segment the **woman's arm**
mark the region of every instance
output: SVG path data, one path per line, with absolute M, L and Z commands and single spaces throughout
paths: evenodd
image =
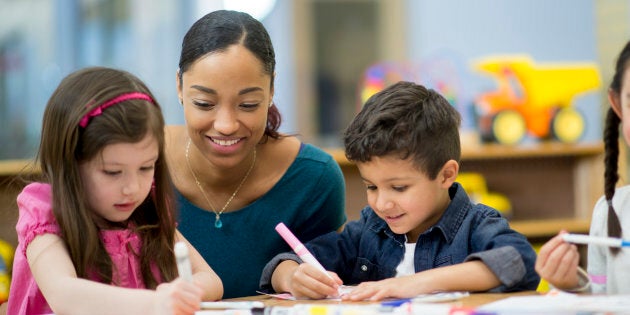
M 201 289 L 180 279 L 173 281 L 169 287 L 158 291 L 123 288 L 78 278 L 72 262 L 61 238 L 53 234 L 44 234 L 35 237 L 26 249 L 27 259 L 32 273 L 39 288 L 54 312 L 60 314 L 192 314 L 200 307 L 199 303 L 201 294 Z
M 178 230 L 176 233 L 176 241 L 182 241 L 186 243 L 188 247 L 194 282 L 203 288 L 204 293 L 202 299 L 206 301 L 218 300 L 222 298 L 223 294 L 223 286 L 222 281 L 216 273 L 212 269 L 199 253 L 185 238 Z

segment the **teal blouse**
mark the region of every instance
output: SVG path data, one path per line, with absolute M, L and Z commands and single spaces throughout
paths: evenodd
M 346 220 L 345 209 L 345 187 L 343 175 L 339 166 L 330 155 L 310 144 L 304 144 L 301 148 L 295 160 L 275 186 L 253 203 L 239 210 L 221 214 L 222 228 L 215 228 L 215 214 L 192 204 L 177 191 L 179 218 L 178 229 L 201 254 L 222 280 L 224 287 L 224 298 L 230 298 L 257 295 L 262 269 L 276 254 L 292 250 L 274 229 L 277 224 L 282 221 L 302 242 L 307 242 L 315 237 L 340 228 Z

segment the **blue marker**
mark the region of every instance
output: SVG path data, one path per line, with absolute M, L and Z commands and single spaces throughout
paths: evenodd
M 630 241 L 624 240 L 620 238 L 602 237 L 593 236 L 581 234 L 571 234 L 567 233 L 562 235 L 562 237 L 566 242 L 578 244 L 583 244 L 604 246 L 611 247 L 630 247 Z
M 390 307 L 397 307 L 402 305 L 406 303 L 410 303 L 412 300 L 408 298 L 404 298 L 406 299 L 399 299 L 382 301 L 381 304 L 381 306 Z

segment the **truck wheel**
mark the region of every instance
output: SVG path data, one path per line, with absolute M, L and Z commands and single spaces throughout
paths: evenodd
M 551 123 L 551 130 L 553 138 L 564 143 L 576 143 L 582 136 L 585 129 L 585 120 L 583 116 L 579 111 L 572 107 L 565 107 L 558 110 L 553 117 Z
M 512 145 L 519 143 L 524 137 L 526 133 L 526 124 L 522 115 L 516 111 L 512 110 L 506 110 L 498 113 L 493 117 L 492 124 L 492 132 L 496 141 L 501 144 Z

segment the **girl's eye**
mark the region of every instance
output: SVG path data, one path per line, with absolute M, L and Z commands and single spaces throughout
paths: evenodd
M 152 171 L 154 170 L 154 166 L 153 165 L 151 166 L 141 167 L 140 170 L 143 171 Z
M 106 175 L 113 176 L 120 174 L 121 174 L 121 171 L 117 171 L 103 170 L 103 171 Z
M 378 188 L 374 185 L 366 184 L 366 189 L 369 190 L 375 190 Z

